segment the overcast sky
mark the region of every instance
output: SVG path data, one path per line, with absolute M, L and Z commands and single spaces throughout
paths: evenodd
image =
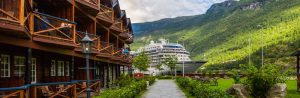
M 208 8 L 213 4 L 215 3 L 219 3 L 224 1 L 226 0 L 119 0 L 121 8 L 122 9 L 126 10 L 127 14 L 127 17 L 130 17 L 132 22 L 135 23 L 146 22 L 158 20 L 164 18 L 174 18 L 180 16 L 185 16 L 196 15 L 205 13 Z

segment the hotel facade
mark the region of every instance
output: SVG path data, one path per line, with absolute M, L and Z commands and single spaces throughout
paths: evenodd
M 119 0 L 0 0 L 0 63 L 0 97 L 7 98 L 25 98 L 55 97 L 75 98 L 85 94 L 87 86 L 91 87 L 93 95 L 98 95 L 101 87 L 108 87 L 123 73 L 125 68 L 130 67 L 133 59 L 122 51 L 126 50 L 130 51 L 130 44 L 133 43 L 133 33 L 130 19 L 126 17 L 126 12 L 120 9 Z M 81 45 L 81 40 L 85 35 L 86 32 L 93 41 L 89 62 L 91 67 L 89 75 L 92 83 L 86 86 L 86 72 L 85 68 L 86 64 L 85 59 L 85 55 L 82 51 Z

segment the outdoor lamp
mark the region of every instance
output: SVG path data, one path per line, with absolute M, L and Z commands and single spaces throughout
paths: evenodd
M 86 69 L 85 67 L 86 71 L 86 75 L 87 81 L 86 83 L 87 87 L 86 93 L 87 91 L 87 98 L 91 98 L 91 92 L 90 94 L 91 90 L 89 85 L 90 83 L 90 78 L 89 80 L 90 76 L 88 75 L 90 74 L 89 70 L 90 72 L 89 61 L 89 55 L 91 52 L 91 48 L 93 41 L 88 35 L 86 31 L 85 37 L 81 40 L 82 50 L 83 48 L 83 53 L 85 54 L 86 58 Z
M 85 37 L 81 40 L 82 50 L 83 48 L 83 53 L 87 54 L 91 53 L 91 48 L 93 41 L 88 35 L 86 31 Z

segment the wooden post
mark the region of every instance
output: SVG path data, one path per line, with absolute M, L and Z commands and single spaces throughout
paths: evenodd
M 71 80 L 74 80 L 75 74 L 74 75 L 74 71 L 75 65 L 74 67 L 75 62 L 74 64 L 75 59 L 74 61 L 74 56 L 72 56 L 71 63 Z
M 31 87 L 27 88 L 25 94 L 25 98 L 30 98 L 30 88 Z
M 31 98 L 37 98 L 37 89 L 35 85 L 33 88 L 33 97 Z
M 117 36 L 117 46 L 116 44 L 118 50 L 119 46 L 119 36 Z
M 20 90 L 20 98 L 24 98 L 24 90 Z
M 75 0 L 72 0 L 72 20 L 74 23 L 75 19 Z M 73 40 L 75 44 L 76 42 L 76 25 L 75 24 L 71 27 L 73 27 L 72 30 Z
M 30 12 L 29 19 L 29 31 L 32 36 L 34 33 L 34 13 L 32 12 Z
M 77 97 L 76 84 L 73 84 L 73 98 L 77 98 Z
M 21 26 L 25 25 L 24 24 L 24 11 L 25 9 L 24 4 L 24 0 L 19 0 L 20 3 L 19 8 L 20 6 L 19 11 L 19 21 Z
M 33 49 L 29 48 L 27 50 L 27 62 L 26 66 L 25 70 L 26 68 L 25 77 L 25 84 L 30 84 L 31 82 L 31 76 L 32 72 L 31 74 L 32 60 L 32 50 Z

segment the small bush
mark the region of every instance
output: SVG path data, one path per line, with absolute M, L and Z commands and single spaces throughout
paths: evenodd
M 120 88 L 116 89 L 112 89 L 106 90 L 102 93 L 101 94 L 100 96 L 99 96 L 95 98 L 134 98 L 140 93 L 145 90 L 146 90 L 147 86 L 147 84 L 145 80 L 132 80 L 130 84 Z
M 158 79 L 173 79 L 173 76 L 157 76 Z
M 202 82 L 200 82 L 196 80 L 190 79 L 192 78 L 188 78 L 178 77 L 180 78 L 176 78 L 176 81 L 179 86 L 193 96 L 195 96 L 197 98 L 232 98 L 232 96 L 231 96 L 227 93 L 221 90 L 217 89 L 212 89 L 208 87 L 210 86 L 200 83 Z
M 282 73 L 282 69 L 280 66 L 272 65 L 266 65 L 263 67 L 259 68 L 259 69 L 252 65 L 251 65 L 247 67 L 249 68 L 245 68 L 247 73 L 247 77 L 243 83 L 244 84 L 245 84 L 251 93 L 251 95 L 255 98 L 265 98 L 268 90 L 275 84 L 280 83 L 285 83 L 285 82 L 287 79 L 287 74 L 283 72 Z
M 155 84 L 154 83 L 156 79 L 155 77 L 147 76 L 143 78 L 147 81 L 149 81 L 149 85 Z

